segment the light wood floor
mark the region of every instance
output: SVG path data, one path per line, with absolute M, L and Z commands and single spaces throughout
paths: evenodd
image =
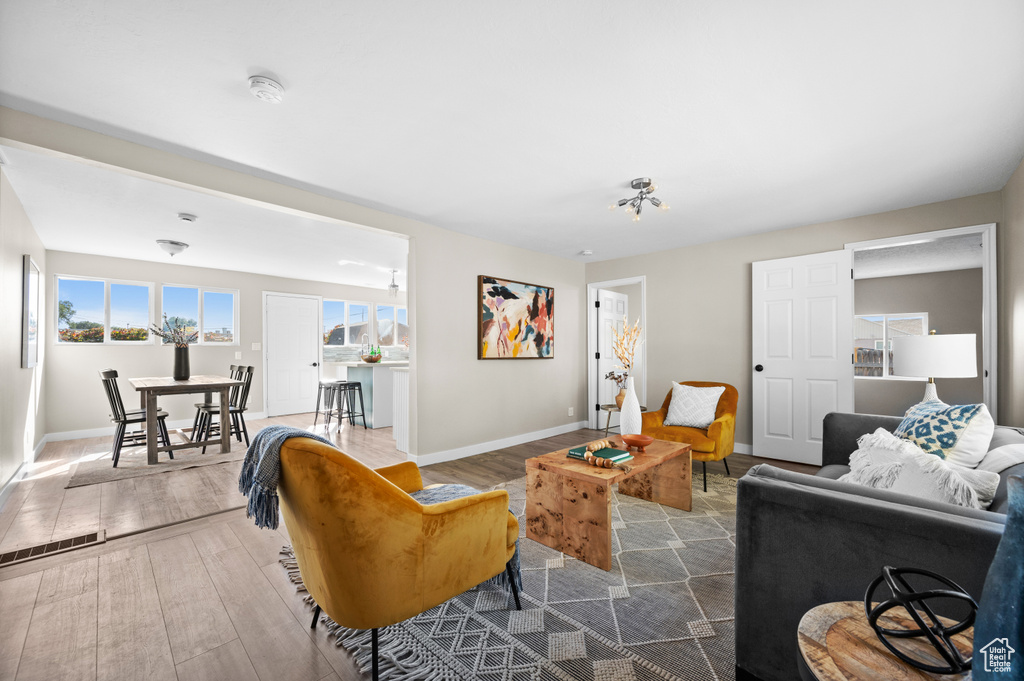
M 109 437 L 49 444 L 26 480 L 20 483 L 0 513 L 0 552 L 105 528 L 108 543 L 0 569 L 0 680 L 68 679 L 139 680 L 353 680 L 362 678 L 350 656 L 330 640 L 324 627 L 309 630 L 310 613 L 278 564 L 279 550 L 288 540 L 283 525 L 278 531 L 260 530 L 240 510 L 222 511 L 242 503 L 237 488 L 237 464 L 204 467 L 65 490 L 75 460 L 109 450 Z M 524 459 L 602 436 L 599 431 L 584 430 L 421 469 L 425 483 L 458 482 L 483 489 L 524 475 Z M 330 434 L 344 451 L 373 467 L 405 460 L 394 448 L 390 429 L 367 430 L 347 426 Z M 307 427 L 311 414 L 250 422 L 250 433 L 272 422 Z M 733 476 L 739 476 L 761 459 L 735 454 L 729 458 Z M 724 474 L 722 463 L 713 463 L 708 470 Z M 791 465 L 796 470 L 814 471 L 814 467 Z

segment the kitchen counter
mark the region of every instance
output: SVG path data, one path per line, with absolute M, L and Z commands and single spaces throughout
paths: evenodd
M 381 362 L 375 363 L 370 363 L 361 361 L 341 362 L 331 362 L 330 365 L 350 368 L 357 367 L 371 367 L 376 366 L 399 367 L 408 367 L 409 363 L 408 360 L 396 360 L 392 361 L 386 360 L 382 360 Z

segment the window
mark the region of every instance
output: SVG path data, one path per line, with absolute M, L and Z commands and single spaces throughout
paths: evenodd
M 204 291 L 202 311 L 203 329 L 202 339 L 206 343 L 234 343 L 234 301 L 235 297 L 233 293 L 214 291 Z
M 346 342 L 346 305 L 345 301 L 323 300 L 323 345 L 328 346 L 344 346 Z
M 407 308 L 387 305 L 377 305 L 376 310 L 376 332 L 377 344 L 381 346 L 394 346 L 402 344 L 402 338 L 408 336 L 407 315 Z
M 152 284 L 57 276 L 57 342 L 62 343 L 147 343 L 151 340 L 148 328 L 152 321 Z
M 855 350 L 854 373 L 855 377 L 874 377 L 879 378 L 893 376 L 892 338 L 899 336 L 922 335 L 927 334 L 928 324 L 928 313 L 898 313 L 891 314 L 855 316 L 854 321 Z
M 170 285 L 164 285 L 162 289 L 162 312 L 166 317 L 168 325 L 181 325 L 188 331 L 200 331 L 197 343 L 210 345 L 221 344 L 238 344 L 236 333 L 238 320 L 237 291 Z
M 357 303 L 349 303 L 348 330 L 348 343 L 358 345 L 362 343 L 364 333 L 369 339 L 369 305 Z

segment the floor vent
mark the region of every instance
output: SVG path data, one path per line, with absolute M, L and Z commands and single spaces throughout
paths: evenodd
M 28 547 L 5 553 L 0 555 L 0 568 L 58 553 L 77 549 L 105 542 L 105 530 L 71 538 L 63 539 L 31 547 Z

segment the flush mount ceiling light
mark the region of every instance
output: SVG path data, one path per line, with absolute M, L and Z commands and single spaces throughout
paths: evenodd
M 186 250 L 189 246 L 189 244 L 183 242 L 171 240 L 157 240 L 157 244 L 172 257 L 177 254 L 179 254 Z
M 610 205 L 608 210 L 613 211 L 617 208 L 625 206 L 626 212 L 633 214 L 633 221 L 637 223 L 640 219 L 640 214 L 645 200 L 651 203 L 652 205 L 665 211 L 670 210 L 668 205 L 652 195 L 657 189 L 657 185 L 649 178 L 636 178 L 631 183 L 631 187 L 639 192 L 635 197 L 622 199 L 617 202 Z
M 392 280 L 388 287 L 388 291 L 389 297 L 393 298 L 397 297 L 399 291 L 399 287 L 395 280 L 395 275 L 398 270 L 393 269 L 391 270 L 392 276 Z
M 259 100 L 271 103 L 280 103 L 283 99 L 284 89 L 279 82 L 265 76 L 253 76 L 248 79 L 250 93 Z

